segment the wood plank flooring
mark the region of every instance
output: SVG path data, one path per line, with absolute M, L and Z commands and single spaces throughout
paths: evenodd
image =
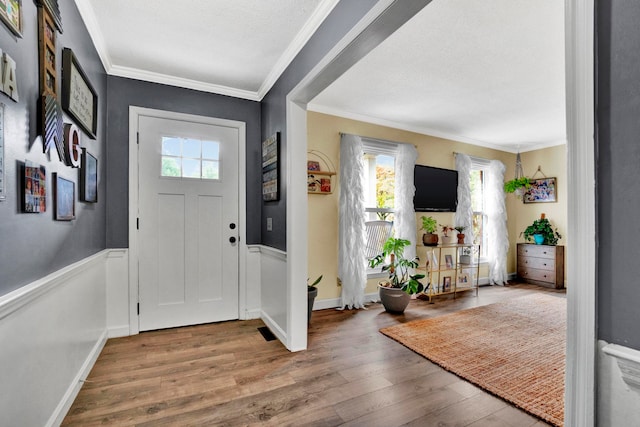
M 546 424 L 451 374 L 378 332 L 380 328 L 421 318 L 432 317 L 459 310 L 517 297 L 534 292 L 552 292 L 564 297 L 564 292 L 525 284 L 514 284 L 507 287 L 481 287 L 478 298 L 467 292 L 457 298 L 443 297 L 430 304 L 425 301 L 413 300 L 403 315 L 387 314 L 380 304 L 370 304 L 367 310 L 322 310 L 313 312 L 307 352 L 289 353 L 278 340 L 266 342 L 257 328 L 265 325 L 259 320 L 226 322 L 142 333 L 137 336 L 109 339 L 62 425 L 167 426 L 236 426 L 257 425 L 280 426 L 411 426 L 542 427 Z

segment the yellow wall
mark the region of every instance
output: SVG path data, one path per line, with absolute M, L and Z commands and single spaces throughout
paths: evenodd
M 313 112 L 309 112 L 307 117 L 308 137 L 308 149 L 319 151 L 328 156 L 338 172 L 339 168 L 339 152 L 340 132 L 365 136 L 399 142 L 411 143 L 417 146 L 418 154 L 417 164 L 455 169 L 454 151 L 484 158 L 501 160 L 506 166 L 505 179 L 510 179 L 514 176 L 515 162 L 515 154 L 396 129 Z M 326 195 L 308 194 L 308 237 L 308 264 L 309 276 L 312 280 L 321 274 L 325 276 L 318 288 L 318 299 L 339 298 L 341 289 L 336 285 L 338 262 L 338 193 L 340 174 L 333 177 L 333 194 Z M 507 272 L 511 273 L 516 271 L 516 242 L 521 231 L 543 212 L 557 225 L 561 234 L 566 230 L 566 176 L 564 169 L 566 162 L 565 146 L 528 153 L 523 153 L 522 158 L 525 174 L 532 175 L 539 163 L 546 176 L 558 176 L 558 193 L 560 202 L 552 204 L 530 204 L 524 205 L 512 195 L 507 195 L 507 207 L 509 234 L 511 243 L 508 258 Z M 431 213 L 439 223 L 453 225 L 453 213 Z M 375 293 L 378 279 L 369 281 L 365 293 Z M 416 229 L 416 241 L 421 243 L 422 233 Z M 419 228 L 422 213 L 416 213 L 417 223 Z M 314 156 L 308 156 L 312 160 L 319 160 Z M 556 220 L 556 216 L 562 217 L 562 221 Z M 322 169 L 327 168 L 321 162 Z

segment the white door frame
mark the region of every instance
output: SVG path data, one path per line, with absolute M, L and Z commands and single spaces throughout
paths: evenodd
M 239 144 L 238 148 L 239 200 L 239 292 L 239 298 L 238 305 L 240 318 L 244 317 L 247 307 L 246 301 L 247 297 L 246 262 L 247 256 L 246 233 L 246 126 L 245 122 L 194 115 L 140 107 L 129 106 L 129 215 L 128 220 L 129 228 L 129 335 L 139 334 L 139 325 L 137 307 L 139 291 L 138 272 L 139 242 L 138 244 L 137 221 L 139 209 L 138 200 L 139 187 L 138 176 L 138 120 L 140 116 L 145 116 L 206 124 L 236 128 L 238 132 Z
M 567 363 L 565 393 L 565 425 L 589 427 L 595 425 L 595 365 L 596 343 L 595 325 L 596 259 L 595 197 L 594 116 L 594 0 L 565 0 L 565 39 L 568 172 L 567 176 L 569 192 L 568 213 L 569 220 L 568 236 L 568 280 L 578 286 L 570 286 L 567 293 L 568 306 L 567 329 Z M 325 57 L 287 96 L 287 194 L 287 260 L 288 348 L 293 351 L 307 348 L 307 325 L 302 303 L 304 299 L 304 288 L 298 285 L 307 279 L 307 198 L 305 180 L 307 137 L 306 119 L 307 104 L 315 95 L 314 90 L 317 86 L 335 79 L 337 74 L 332 74 L 331 64 L 373 21 L 370 15 L 383 13 L 391 1 L 380 1 L 369 14 L 332 49 Z M 383 38 L 367 47 L 371 51 Z

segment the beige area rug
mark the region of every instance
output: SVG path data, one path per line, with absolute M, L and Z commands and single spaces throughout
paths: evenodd
M 437 364 L 491 393 L 556 426 L 563 426 L 566 325 L 566 299 L 544 294 L 533 294 L 507 301 L 465 310 L 433 318 L 414 321 L 382 329 L 381 332 Z

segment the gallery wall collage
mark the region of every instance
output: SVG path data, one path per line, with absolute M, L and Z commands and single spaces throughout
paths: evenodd
M 95 139 L 97 131 L 97 95 L 72 50 L 67 48 L 62 48 L 62 71 L 56 69 L 58 51 L 56 44 L 57 34 L 63 31 L 58 0 L 35 0 L 37 12 L 40 101 L 38 107 L 39 126 L 38 133 L 41 137 L 45 154 L 56 152 L 60 161 L 67 166 L 79 170 L 77 183 L 52 172 L 50 182 L 44 165 L 25 159 L 16 190 L 21 202 L 21 212 L 26 213 L 44 213 L 52 209 L 54 220 L 67 221 L 75 219 L 76 193 L 80 202 L 97 203 L 98 159 L 80 145 L 83 137 Z M 0 47 L 0 91 L 15 103 L 19 101 L 18 85 L 19 65 L 8 55 L 2 52 Z M 16 37 L 18 44 L 22 37 L 23 25 L 22 0 L 0 0 L 0 20 Z M 11 191 L 6 185 L 5 175 L 4 106 L 0 101 L 0 201 L 6 200 Z M 63 111 L 72 119 L 74 123 L 63 123 Z M 61 97 L 57 93 L 61 76 Z M 54 206 L 47 206 L 48 194 Z

